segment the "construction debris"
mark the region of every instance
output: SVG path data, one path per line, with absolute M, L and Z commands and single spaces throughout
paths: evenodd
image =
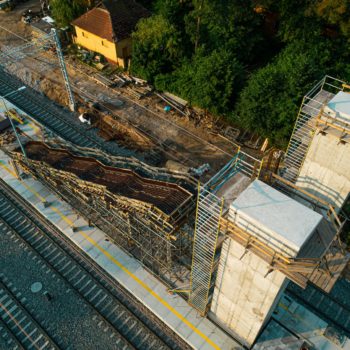
M 128 147 L 132 149 L 137 149 L 145 151 L 154 148 L 155 144 L 146 136 L 142 134 L 137 130 L 131 126 L 124 122 L 119 121 L 116 116 L 108 115 L 104 115 L 100 117 L 98 126 L 100 135 L 107 140 L 117 140 Z
M 7 130 L 0 133 L 0 146 L 4 146 L 6 145 L 13 144 L 16 139 L 16 138 L 12 130 Z
M 41 11 L 37 12 L 35 12 L 30 9 L 28 9 L 22 14 L 22 18 L 21 19 L 23 23 L 28 24 L 33 22 L 37 22 L 40 20 L 42 16 L 42 12 Z
M 210 165 L 207 163 L 206 163 L 196 168 L 190 168 L 190 173 L 196 177 L 200 177 L 201 176 L 210 170 Z

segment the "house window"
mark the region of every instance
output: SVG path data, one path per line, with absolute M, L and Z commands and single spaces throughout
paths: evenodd
M 101 40 L 102 46 L 107 47 L 108 47 L 108 46 L 106 42 L 102 40 L 102 42 Z
M 82 32 L 82 36 L 86 38 L 88 37 L 86 33 L 84 32 Z

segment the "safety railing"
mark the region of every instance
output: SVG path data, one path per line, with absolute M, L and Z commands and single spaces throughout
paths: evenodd
M 292 182 L 295 183 L 297 179 L 311 144 L 315 131 L 315 125 L 310 121 L 317 117 L 325 104 L 338 92 L 343 89 L 344 82 L 338 79 L 326 75 L 322 80 L 317 83 L 303 98 L 294 127 L 285 155 L 284 164 L 283 177 Z
M 254 157 L 238 149 L 237 154 L 217 173 L 208 181 L 202 187 L 216 194 L 222 186 L 230 179 L 239 172 L 253 179 L 258 178 L 263 164 L 263 160 Z

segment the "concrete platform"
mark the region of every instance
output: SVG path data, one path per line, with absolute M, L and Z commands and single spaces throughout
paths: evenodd
M 203 318 L 178 295 L 172 295 L 167 291 L 167 287 L 150 273 L 135 259 L 128 255 L 118 247 L 110 242 L 105 234 L 100 229 L 88 227 L 88 222 L 77 215 L 71 206 L 61 200 L 41 183 L 31 178 L 20 180 L 16 178 L 14 171 L 9 163 L 9 158 L 0 150 L 0 177 L 32 204 L 68 237 L 91 257 L 140 301 L 152 311 L 195 349 L 205 350 L 210 349 L 221 349 L 234 350 L 243 349 L 240 345 L 207 318 Z M 37 129 L 29 124 L 25 125 L 27 132 L 35 138 Z M 44 208 L 43 201 L 51 203 L 50 207 Z M 73 234 L 72 227 L 78 227 L 78 231 Z

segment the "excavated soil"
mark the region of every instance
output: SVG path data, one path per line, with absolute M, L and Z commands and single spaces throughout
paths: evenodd
M 42 162 L 58 170 L 63 170 L 77 175 L 80 179 L 105 186 L 110 191 L 116 195 L 138 200 L 155 205 L 157 207 L 165 213 L 169 215 L 179 206 L 190 198 L 192 194 L 181 187 L 175 184 L 165 182 L 141 177 L 132 171 L 127 169 L 115 168 L 103 165 L 94 159 L 90 158 L 74 156 L 65 150 L 52 149 L 40 142 L 28 142 L 25 147 L 26 152 L 29 159 Z

